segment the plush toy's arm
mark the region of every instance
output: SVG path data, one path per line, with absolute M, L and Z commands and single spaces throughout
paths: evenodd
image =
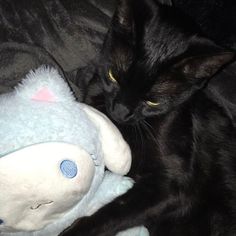
M 138 227 L 131 228 L 124 231 L 120 232 L 117 234 L 115 235 L 118 236 L 132 236 L 130 235 L 135 236 L 149 236 L 149 232 L 146 227 L 142 226 L 136 226 Z
M 90 215 L 97 211 L 97 210 L 117 197 L 123 194 L 127 191 L 132 187 L 134 182 L 131 178 L 122 176 L 117 174 L 115 174 L 109 171 L 106 171 L 104 177 L 102 184 L 100 186 L 91 202 L 89 202 L 88 208 L 87 215 Z
M 131 152 L 129 146 L 125 141 L 117 128 L 104 114 L 93 108 L 85 104 L 81 103 L 80 106 L 86 113 L 91 121 L 96 125 L 100 132 L 99 137 L 101 143 L 104 156 L 104 161 L 107 168 L 114 173 L 122 175 L 126 175 L 130 169 L 131 165 Z

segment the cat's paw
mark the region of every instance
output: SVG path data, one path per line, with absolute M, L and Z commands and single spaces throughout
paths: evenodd
M 103 227 L 100 227 L 99 220 L 98 220 L 92 216 L 93 217 L 84 217 L 76 221 L 68 228 L 63 231 L 59 236 L 110 236 L 113 235 L 106 231 L 104 233 L 104 231 Z

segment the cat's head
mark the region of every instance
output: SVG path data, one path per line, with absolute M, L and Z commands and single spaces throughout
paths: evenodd
M 99 70 L 99 75 L 102 82 L 103 92 L 105 97 L 107 113 L 114 120 L 120 123 L 130 123 L 139 121 L 148 117 L 166 113 L 184 102 L 196 91 L 204 86 L 205 82 L 227 63 L 231 61 L 234 54 L 217 46 L 212 42 L 200 36 L 196 27 L 189 19 L 179 13 L 172 7 L 160 4 L 157 0 L 119 0 L 117 10 L 114 16 L 111 28 L 107 37 L 102 54 L 102 65 Z

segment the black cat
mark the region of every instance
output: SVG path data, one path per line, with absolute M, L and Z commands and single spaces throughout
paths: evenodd
M 120 0 L 111 28 L 104 46 L 97 75 L 91 80 L 81 82 L 80 86 L 84 86 L 85 102 L 94 106 L 107 114 L 116 124 L 131 147 L 133 158 L 132 168 L 130 175 L 137 181 L 132 189 L 106 206 L 90 217 L 82 219 L 72 225 L 64 234 L 74 236 L 113 236 L 118 232 L 133 226 L 144 225 L 148 228 L 151 236 L 232 236 L 236 234 L 236 136 L 232 121 L 226 110 L 215 96 L 207 90 L 207 81 L 234 58 L 234 54 L 219 47 L 209 40 L 202 37 L 197 28 L 190 20 L 178 12 L 175 8 L 162 5 L 153 0 Z

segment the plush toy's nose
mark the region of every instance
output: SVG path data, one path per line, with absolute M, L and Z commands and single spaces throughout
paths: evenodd
M 63 160 L 60 165 L 60 169 L 64 176 L 68 178 L 73 178 L 77 175 L 78 169 L 76 163 L 70 160 Z
M 0 225 L 4 223 L 4 222 L 1 218 L 0 221 Z

